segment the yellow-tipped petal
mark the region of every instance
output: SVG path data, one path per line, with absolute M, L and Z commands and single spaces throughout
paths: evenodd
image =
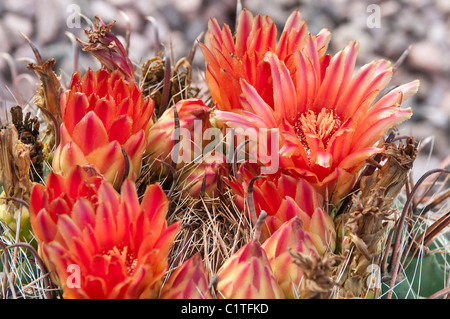
M 284 299 L 284 294 L 273 274 L 265 252 L 257 242 L 253 241 L 244 246 L 227 260 L 225 262 L 219 270 L 217 274 L 219 277 L 217 288 L 218 297 L 229 299 Z

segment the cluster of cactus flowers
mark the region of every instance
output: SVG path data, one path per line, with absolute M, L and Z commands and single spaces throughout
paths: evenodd
M 135 70 L 123 44 L 112 32 L 113 23 L 106 24 L 100 19 L 87 31 L 88 43 L 78 39 L 83 49 L 93 54 L 102 65 L 101 70 L 74 71 L 68 88 L 63 91 L 52 69 L 55 60 L 28 65 L 42 80 L 35 103 L 41 110 L 48 128 L 40 142 L 35 131 L 30 147 L 19 138 L 20 125 L 5 125 L 0 134 L 3 197 L 1 217 L 13 235 L 21 223 L 18 242 L 32 243 L 50 279 L 47 289 L 59 292 L 51 297 L 74 298 L 138 298 L 183 299 L 319 298 L 378 297 L 377 289 L 367 285 L 367 265 L 382 264 L 387 235 L 396 216 L 393 204 L 405 182 L 416 155 L 416 142 L 409 137 L 405 145 L 394 143 L 392 129 L 412 116 L 412 110 L 400 105 L 418 90 L 418 80 L 385 92 L 395 68 L 386 60 L 373 61 L 355 71 L 358 45 L 355 41 L 334 55 L 326 53 L 331 34 L 325 29 L 312 36 L 298 10 L 290 15 L 280 36 L 272 19 L 243 9 L 239 14 L 234 35 L 227 24 L 221 26 L 211 18 L 204 39 L 199 45 L 205 61 L 206 93 L 196 88 L 191 76 L 191 59 L 184 58 L 172 68 L 168 54 L 161 53 L 143 64 L 141 70 Z M 188 131 L 193 136 L 212 128 L 221 130 L 244 128 L 278 130 L 276 156 L 279 166 L 275 173 L 261 174 L 266 159 L 227 162 L 219 149 L 198 163 L 194 154 L 204 154 L 208 142 L 182 141 L 183 147 L 191 149 L 190 157 L 178 161 L 177 134 Z M 250 144 L 244 150 L 258 157 Z M 257 141 L 256 146 L 273 142 L 269 139 Z M 44 177 L 45 162 L 50 169 Z M 189 70 L 181 73 L 181 65 Z

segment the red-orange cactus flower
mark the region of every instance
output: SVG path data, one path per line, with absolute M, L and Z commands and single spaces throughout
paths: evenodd
M 126 81 L 117 70 L 110 73 L 102 69 L 96 72 L 89 69 L 83 77 L 77 71 L 73 76 L 69 89 L 63 92 L 61 99 L 61 111 L 63 118 L 63 123 L 61 127 L 61 142 L 55 153 L 53 161 L 53 169 L 57 172 L 67 173 L 76 165 L 84 166 L 91 165 L 117 188 L 124 178 L 127 162 L 122 151 L 126 153 L 129 163 L 129 178 L 135 179 L 140 175 L 142 157 L 146 147 L 146 139 L 151 122 L 154 105 L 153 100 L 144 98 L 136 82 Z
M 242 79 L 254 86 L 259 94 L 269 101 L 273 100 L 273 92 L 270 83 L 272 82 L 270 69 L 263 60 L 266 52 L 271 51 L 275 52 L 282 61 L 287 58 L 296 50 L 304 47 L 306 51 L 316 50 L 318 57 L 322 57 L 326 51 L 330 37 L 330 32 L 324 28 L 317 36 L 313 36 L 308 33 L 307 26 L 299 11 L 293 12 L 287 20 L 279 39 L 277 41 L 277 28 L 273 20 L 268 16 L 257 15 L 255 18 L 250 11 L 244 9 L 240 13 L 234 38 L 228 25 L 226 25 L 221 29 L 216 19 L 210 18 L 204 44 L 199 43 L 207 65 L 205 73 L 205 79 L 209 88 L 213 101 L 217 103 L 217 109 L 228 111 L 245 109 L 240 100 L 241 87 L 240 80 Z M 312 41 L 317 45 L 311 46 Z
M 300 217 L 295 217 L 286 222 L 261 245 L 266 253 L 272 270 L 277 281 L 284 292 L 286 298 L 296 298 L 298 289 L 302 279 L 303 274 L 300 268 L 294 263 L 291 254 L 299 252 L 309 255 L 318 255 L 313 242 L 307 233 L 304 232 L 302 223 Z
M 47 256 L 46 244 L 54 240 L 58 237 L 57 232 L 57 223 L 60 215 L 66 215 L 70 216 L 73 208 L 79 197 L 95 203 L 97 198 L 98 189 L 102 182 L 103 178 L 96 174 L 92 174 L 92 170 L 88 171 L 77 165 L 70 173 L 64 176 L 51 172 L 47 175 L 45 186 L 41 184 L 37 183 L 33 186 L 30 199 L 30 222 L 38 243 L 38 250 L 39 254 L 49 269 L 54 269 L 54 266 Z M 51 271 L 52 280 L 56 280 L 56 275 Z
M 229 127 L 278 129 L 280 138 L 279 161 L 282 170 L 306 179 L 315 186 L 322 195 L 333 199 L 334 204 L 346 196 L 356 180 L 357 175 L 367 159 L 374 154 L 381 152 L 382 148 L 375 145 L 387 132 L 391 128 L 410 118 L 412 114 L 411 108 L 400 108 L 400 104 L 418 90 L 418 80 L 396 88 L 377 100 L 377 96 L 387 85 L 392 75 L 393 69 L 389 62 L 384 60 L 375 61 L 365 65 L 354 75 L 354 70 L 358 48 L 358 44 L 354 41 L 334 56 L 321 56 L 317 40 L 307 36 L 305 48 L 296 48 L 283 60 L 275 53 L 268 50 L 263 59 L 270 71 L 270 80 L 265 84 L 272 93 L 271 98 L 267 97 L 260 88 L 254 85 L 243 77 L 239 79 L 242 93 L 239 100 L 241 107 L 230 112 L 216 111 L 214 115 L 217 123 L 223 123 Z M 227 96 L 235 95 L 237 90 L 227 90 Z
M 284 299 L 284 294 L 272 272 L 270 265 L 265 252 L 257 242 L 252 241 L 245 245 L 229 258 L 224 263 L 218 271 L 219 280 L 217 286 L 217 296 L 220 298 L 233 299 Z
M 168 200 L 159 185 L 149 185 L 140 204 L 134 183 L 128 179 L 122 184 L 120 196 L 108 181 L 102 180 L 98 188 L 85 187 L 86 181 L 58 177 L 55 173 L 51 173 L 55 182 L 48 183 L 46 187 L 36 186 L 33 191 L 30 209 L 33 227 L 41 240 L 40 247 L 48 267 L 53 272 L 53 277 L 64 291 L 64 298 L 155 298 L 158 294 L 163 277 L 168 267 L 167 254 L 173 242 L 179 223 L 168 226 L 165 218 L 168 208 Z M 74 202 L 72 196 L 84 188 L 96 190 L 95 194 L 78 197 Z M 74 173 L 71 177 L 78 177 L 81 173 Z
M 299 179 L 293 176 L 282 174 L 278 176 L 271 175 L 258 178 L 253 182 L 252 193 L 254 206 L 257 216 L 264 210 L 267 214 L 262 231 L 265 239 L 269 238 L 273 233 L 279 229 L 281 225 L 295 217 L 299 217 L 302 222 L 302 227 L 314 243 L 318 252 L 322 254 L 327 250 L 334 251 L 336 243 L 336 233 L 333 221 L 323 207 L 324 203 L 323 198 L 310 183 L 303 179 Z M 230 186 L 232 191 L 235 195 L 235 200 L 238 207 L 244 211 L 249 204 L 249 186 L 251 181 L 255 176 L 251 169 L 247 169 L 248 165 L 241 165 L 238 178 L 224 179 Z
M 92 171 L 86 170 L 76 165 L 71 172 L 65 176 L 51 172 L 47 175 L 45 186 L 38 183 L 34 184 L 32 190 L 30 200 L 30 220 L 33 226 L 34 232 L 39 243 L 47 243 L 54 240 L 56 235 L 56 223 L 60 215 L 70 215 L 74 205 L 80 197 L 95 203 L 97 199 L 98 189 L 103 180 L 99 175 L 92 174 Z
M 176 269 L 164 283 L 161 289 L 160 299 L 211 299 L 212 297 L 209 291 L 208 277 L 207 276 L 203 261 L 199 253 L 197 253 L 186 261 Z

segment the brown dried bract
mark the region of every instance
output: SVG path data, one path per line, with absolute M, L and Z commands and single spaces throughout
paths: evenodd
M 397 197 L 405 183 L 408 174 L 412 168 L 417 152 L 417 144 L 413 137 L 408 137 L 405 144 L 401 144 L 389 143 L 385 145 L 385 151 L 383 152 L 383 156 L 386 162 L 380 169 L 374 171 L 372 175 L 361 178 L 361 198 L 366 198 L 373 189 L 385 189 L 384 198 L 385 196 L 384 206 L 380 208 L 383 210 L 391 206 L 393 201 Z
M 26 66 L 29 70 L 34 71 L 39 78 L 41 82 L 40 86 L 37 89 L 37 93 L 34 102 L 39 108 L 43 110 L 45 120 L 47 124 L 46 132 L 46 136 L 48 136 L 48 144 L 50 149 L 53 147 L 56 141 L 57 132 L 62 122 L 62 118 L 60 108 L 60 98 L 62 90 L 60 80 L 56 75 L 53 69 L 56 62 L 55 59 L 50 59 L 44 62 L 39 52 L 35 46 L 26 35 L 22 34 L 22 35 L 30 46 L 36 58 L 37 63 L 30 63 Z
M 30 146 L 23 143 L 19 140 L 19 135 L 16 127 L 12 124 L 8 124 L 6 127 L 0 130 L 0 182 L 7 197 L 12 197 L 22 199 L 28 202 L 30 197 L 31 189 L 32 185 L 29 173 L 31 160 L 30 159 Z
M 142 88 L 143 93 L 146 97 L 150 96 L 155 102 L 155 106 L 159 106 L 161 104 L 162 90 L 162 83 L 164 79 L 165 69 L 165 62 L 161 56 L 157 56 L 152 58 L 151 58 L 142 64 L 141 69 L 140 84 Z
M 62 118 L 60 108 L 60 97 L 62 90 L 59 79 L 53 70 L 53 68 L 56 62 L 55 59 L 50 59 L 43 63 L 33 64 L 35 63 L 29 63 L 27 67 L 30 70 L 35 72 L 41 81 L 41 85 L 37 89 L 37 93 L 34 102 L 38 107 L 47 109 L 57 120 L 58 124 L 62 124 Z
M 191 85 L 192 81 L 192 66 L 186 58 L 181 58 L 176 64 L 173 70 L 172 81 L 171 93 L 174 103 L 178 102 L 182 99 L 185 99 L 197 97 L 199 93 L 199 89 Z

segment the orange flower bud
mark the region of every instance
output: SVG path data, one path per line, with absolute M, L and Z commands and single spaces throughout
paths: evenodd
M 201 256 L 198 253 L 186 261 L 175 270 L 164 284 L 161 291 L 160 299 L 210 299 L 212 298 L 208 288 L 208 280 Z
M 307 233 L 303 230 L 303 226 L 299 217 L 294 217 L 285 223 L 261 245 L 266 253 L 275 277 L 287 298 L 295 298 L 299 286 L 303 275 L 301 269 L 293 263 L 291 253 L 300 252 L 312 255 L 318 255 L 313 242 Z
M 202 160 L 202 162 L 198 164 L 194 164 L 194 167 L 186 172 L 180 179 L 184 189 L 188 189 L 189 195 L 195 198 L 202 194 L 202 187 L 205 195 L 210 198 L 214 198 L 218 196 L 219 192 L 218 187 L 218 181 L 221 176 L 226 176 L 228 173 L 228 168 L 225 156 L 217 153 Z
M 178 102 L 174 107 L 168 108 L 150 129 L 146 153 L 150 155 L 150 161 L 157 159 L 170 164 L 174 161 L 177 165 L 178 169 L 192 162 L 197 157 L 202 155 L 203 147 L 208 141 L 203 141 L 203 134 L 205 130 L 211 126 L 209 119 L 210 108 L 205 105 L 201 99 L 189 99 Z M 179 125 L 177 130 L 175 130 L 175 117 L 174 108 L 176 108 Z
M 251 241 L 240 249 L 228 259 L 224 263 L 217 273 L 219 277 L 217 288 L 217 296 L 230 299 L 284 299 L 284 294 L 277 281 L 272 271 L 265 252 L 257 242 Z

